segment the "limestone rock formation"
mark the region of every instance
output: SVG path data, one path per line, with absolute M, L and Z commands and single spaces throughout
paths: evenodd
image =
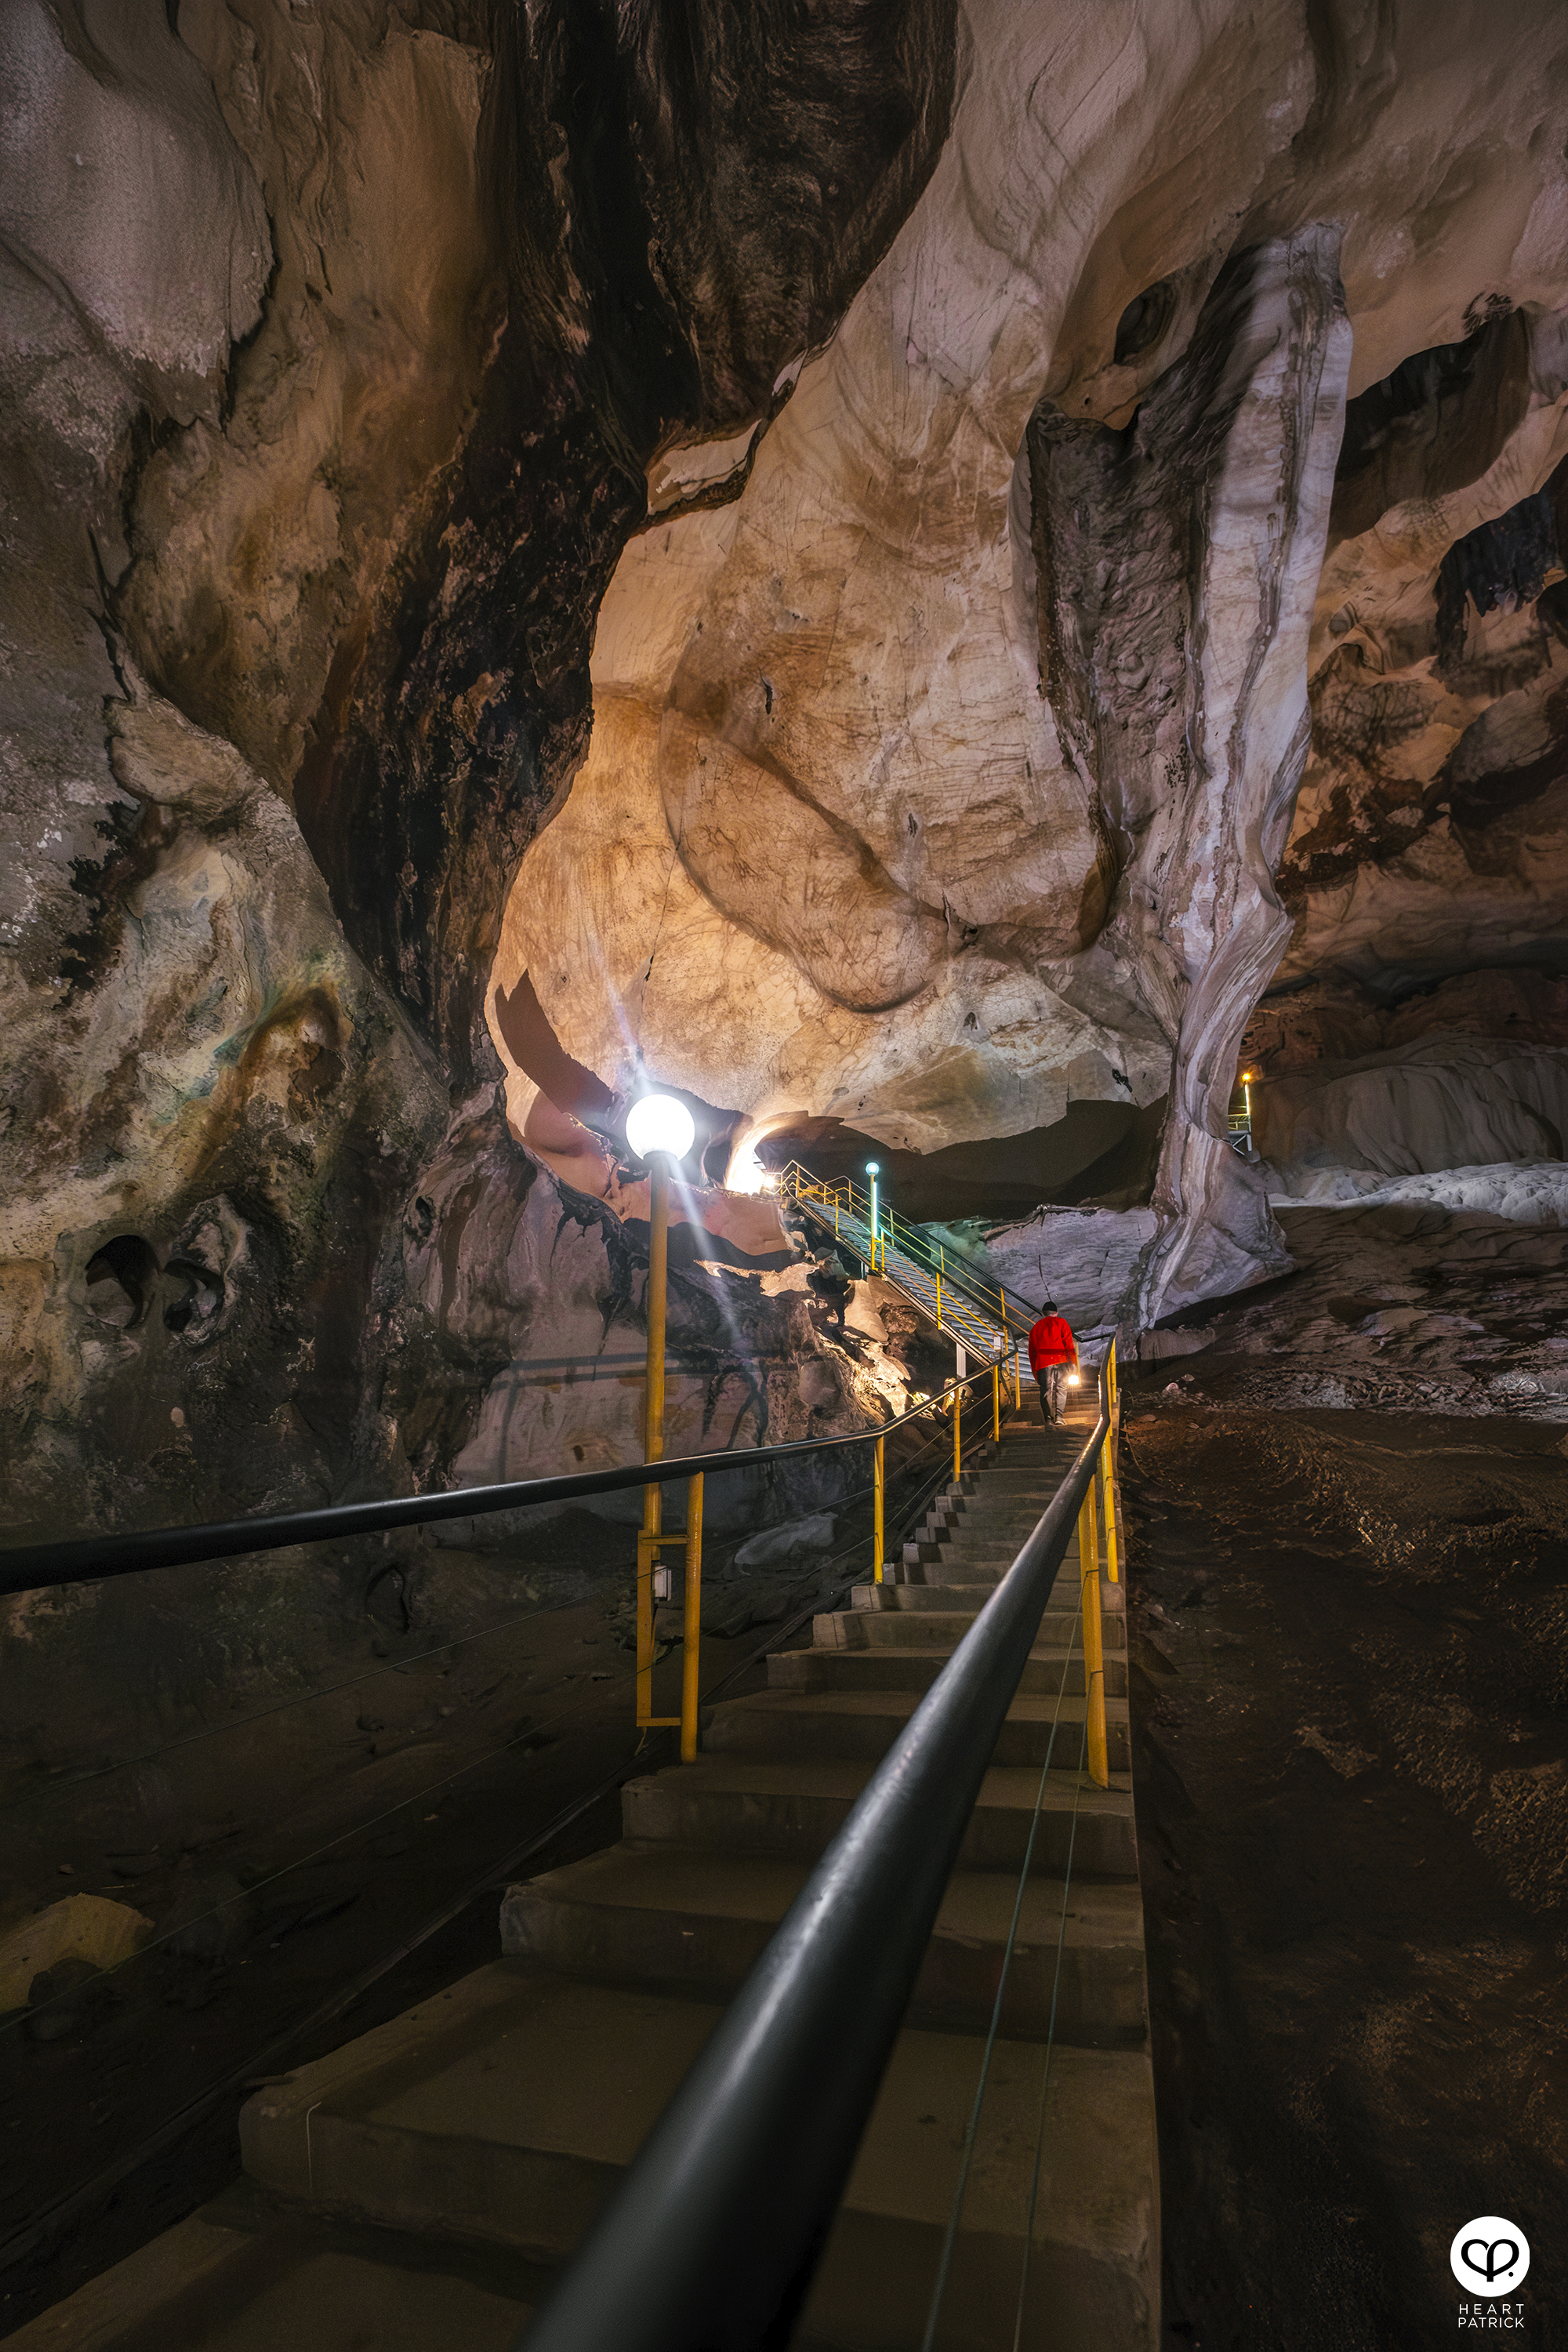
M 1556 1112 L 1452 1037 L 1552 1051 L 1563 887 L 1563 467 L 1568 445 L 1568 19 L 1531 0 L 1498 26 L 1460 0 L 1421 23 L 1350 5 L 1076 13 L 1007 0 L 515 6 L 478 1 L 19 0 L 5 15 L 5 1325 L 13 1517 L 149 1518 L 557 1460 L 564 1434 L 518 1397 L 524 1356 L 627 1328 L 644 1199 L 616 1121 L 646 1079 L 683 1089 L 700 1117 L 685 1226 L 692 1275 L 692 1379 L 734 1383 L 746 1349 L 708 1322 L 752 1313 L 758 1362 L 821 1353 L 790 1320 L 791 1245 L 760 1186 L 800 1138 L 921 1157 L 933 1217 L 985 1214 L 964 1187 L 1011 1146 L 1001 1255 L 1055 1247 L 1089 1314 L 1147 1320 L 1284 1265 L 1264 1174 L 1228 1149 L 1226 1115 L 1243 1048 L 1347 1148 L 1365 1125 L 1368 1059 L 1383 1117 L 1431 1122 L 1411 1088 L 1447 1088 L 1441 1141 L 1365 1150 L 1355 1179 L 1434 1176 L 1459 1150 L 1550 1149 Z M 593 1442 L 634 1444 L 619 1408 Z M 882 1408 L 848 1381 L 844 1416 Z
M 1568 1351 L 1563 1327 L 1568 1297 L 1568 1234 L 1539 1229 L 1479 1197 L 1468 1203 L 1460 1194 L 1452 1201 L 1372 1197 L 1355 1206 L 1280 1205 L 1280 1218 L 1299 1269 L 1255 1299 L 1244 1293 L 1146 1334 L 1140 1352 L 1158 1363 L 1181 1356 L 1165 1389 L 1216 1407 L 1495 1416 L 1568 1423 Z M 1382 1521 L 1378 1540 L 1418 1554 L 1426 1534 L 1420 1525 Z
M 1391 1176 L 1491 1164 L 1563 1160 L 1568 1106 L 1568 1049 L 1510 1045 L 1494 1039 L 1433 1036 L 1356 1062 L 1322 1061 L 1254 1088 L 1254 1139 L 1289 1192 L 1321 1169 L 1360 1170 Z
M 1450 15 L 1430 40 L 1281 11 L 1161 55 L 1158 72 L 1121 71 L 1117 23 L 1077 24 L 1068 43 L 1045 14 L 970 12 L 952 140 L 889 253 L 760 443 L 713 453 L 709 501 L 682 515 L 673 493 L 624 554 L 602 604 L 594 656 L 595 735 L 568 804 L 521 865 L 497 970 L 505 988 L 525 969 L 570 1052 L 622 1087 L 645 1067 L 740 1112 L 739 1157 L 827 1115 L 883 1145 L 925 1150 L 1050 1128 L 1084 1099 L 1171 1104 L 1152 1243 L 1127 1297 L 1142 1314 L 1276 1270 L 1284 1261 L 1259 1178 L 1226 1148 L 1226 1116 L 1247 1015 L 1289 933 L 1272 883 L 1302 772 L 1316 790 L 1325 708 L 1316 645 L 1334 646 L 1319 577 L 1419 488 L 1429 598 L 1448 547 L 1511 484 L 1533 490 L 1555 434 L 1554 313 L 1563 282 L 1563 184 L 1544 125 L 1562 110 L 1552 77 L 1499 71 L 1459 100 L 1456 64 L 1479 29 Z M 1501 398 L 1510 454 L 1479 499 L 1466 487 L 1499 463 L 1497 422 L 1443 418 L 1431 483 L 1416 478 L 1431 435 L 1405 426 L 1403 467 L 1381 457 L 1379 417 L 1412 405 L 1386 383 L 1450 331 Z M 1441 172 L 1408 163 L 1417 135 L 1426 154 L 1462 150 L 1478 191 L 1461 223 L 1441 195 Z M 535 1114 L 531 1076 L 514 1065 L 509 1096 L 520 1129 Z M 698 446 L 663 459 L 665 484 L 702 474 Z M 1473 937 L 1419 970 L 1432 980 L 1474 958 Z

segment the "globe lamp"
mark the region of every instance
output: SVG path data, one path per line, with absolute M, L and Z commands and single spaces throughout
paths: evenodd
M 676 1097 L 655 1093 L 639 1097 L 628 1110 L 626 1125 L 627 1142 L 638 1158 L 647 1160 L 653 1153 L 662 1153 L 679 1160 L 690 1150 L 695 1139 L 695 1125 L 688 1107 Z

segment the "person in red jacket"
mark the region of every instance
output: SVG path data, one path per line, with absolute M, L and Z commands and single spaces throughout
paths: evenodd
M 1059 1422 L 1065 1411 L 1068 1373 L 1079 1370 L 1079 1357 L 1075 1338 L 1068 1323 L 1057 1312 L 1053 1300 L 1046 1299 L 1040 1318 L 1030 1329 L 1028 1343 L 1031 1369 L 1039 1384 L 1045 1419 L 1048 1424 Z

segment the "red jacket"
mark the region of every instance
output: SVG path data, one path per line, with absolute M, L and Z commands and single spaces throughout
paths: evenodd
M 1075 1338 L 1068 1322 L 1058 1315 L 1047 1315 L 1036 1322 L 1029 1334 L 1028 1347 L 1031 1370 L 1037 1379 L 1040 1371 L 1054 1363 L 1069 1362 L 1076 1367 L 1079 1360 Z

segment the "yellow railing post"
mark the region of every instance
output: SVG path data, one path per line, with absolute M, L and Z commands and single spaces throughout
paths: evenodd
M 1114 1473 L 1110 1431 L 1102 1444 L 1097 1469 L 1097 1482 L 1105 1530 L 1106 1572 L 1110 1582 L 1119 1583 L 1119 1561 L 1117 1546 Z
M 885 1438 L 879 1435 L 875 1442 L 874 1455 L 874 1565 L 873 1580 L 879 1584 L 884 1579 L 885 1525 Z
M 662 1458 L 664 1441 L 665 1354 L 668 1265 L 668 1175 L 664 1155 L 656 1152 L 649 1162 L 650 1261 L 646 1299 L 647 1336 L 644 1430 L 645 1461 L 653 1464 Z M 636 1719 L 640 1727 L 650 1724 L 654 1643 L 653 1571 L 658 1553 L 662 1525 L 662 1489 L 658 1484 L 645 1486 L 643 1520 L 637 1549 Z
M 661 1152 L 650 1158 L 650 1262 L 647 1304 L 647 1334 L 645 1399 L 645 1463 L 657 1463 L 664 1453 L 665 1354 L 667 1307 L 668 1206 L 668 1165 Z M 661 1548 L 668 1541 L 662 1531 L 662 1487 L 656 1483 L 645 1486 L 643 1525 L 637 1538 L 636 1723 L 638 1728 L 672 1727 L 684 1717 L 654 1717 L 651 1713 L 653 1668 L 655 1664 L 653 1575 Z
M 939 1330 L 942 1325 L 942 1275 L 940 1269 L 936 1276 L 936 1318 Z
M 1001 1433 L 1001 1381 L 1000 1361 L 993 1367 L 993 1406 L 994 1441 L 999 1443 Z
M 637 1664 L 636 1681 L 636 1723 L 638 1727 L 647 1727 L 651 1718 L 654 1637 L 653 1570 L 657 1559 L 658 1538 L 647 1532 L 646 1526 L 638 1536 L 636 1604 Z
M 701 1589 L 701 1562 L 704 1478 L 700 1473 L 689 1479 L 684 1584 L 684 1618 L 680 1733 L 681 1761 L 689 1763 L 697 1760 Z
M 961 1421 L 963 1392 L 962 1385 L 955 1383 L 952 1394 L 953 1436 L 953 1478 L 955 1486 L 961 1478 L 961 1456 L 962 1440 Z
M 1101 1789 L 1109 1785 L 1108 1749 L 1104 1697 L 1104 1673 L 1097 1537 L 1095 1524 L 1094 1488 L 1092 1481 L 1085 1495 L 1079 1519 L 1080 1587 L 1086 1699 L 1087 1759 L 1090 1779 Z

